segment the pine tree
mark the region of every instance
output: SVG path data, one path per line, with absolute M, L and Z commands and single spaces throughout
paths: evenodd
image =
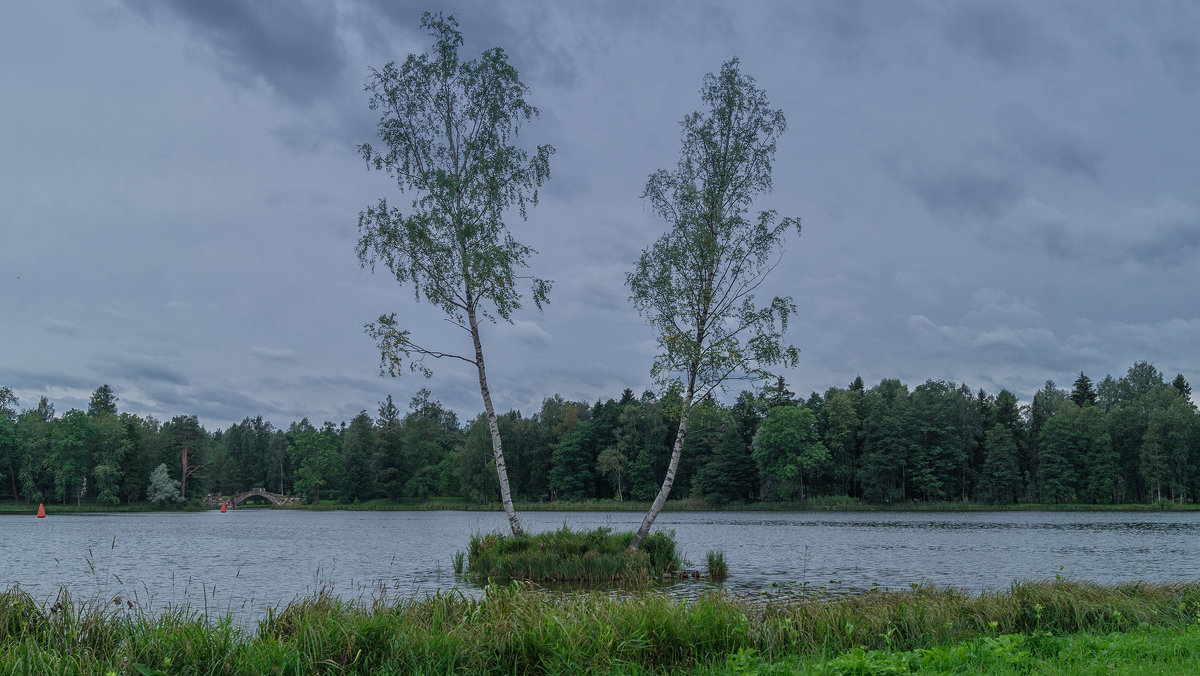
M 1185 378 L 1181 372 L 1174 379 L 1171 384 L 1185 399 L 1191 396 L 1191 388 L 1189 383 Z
M 1092 385 L 1092 381 L 1081 371 L 1074 383 L 1074 388 L 1070 398 L 1077 406 L 1082 407 L 1090 405 L 1095 405 L 1097 402 L 1097 394 Z

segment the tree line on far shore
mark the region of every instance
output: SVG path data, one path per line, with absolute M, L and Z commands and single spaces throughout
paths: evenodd
M 1024 406 L 1008 389 L 993 395 L 951 382 L 929 380 L 911 389 L 895 378 L 867 388 L 859 377 L 851 385 L 797 399 L 782 379 L 756 391 L 742 391 L 730 405 L 708 397 L 696 405 L 673 496 L 720 505 L 845 496 L 879 504 L 965 500 L 998 504 L 1027 502 L 1095 504 L 1162 501 L 1195 502 L 1200 492 L 1200 415 L 1190 400 L 1190 385 L 1181 374 L 1169 383 L 1151 363 L 1137 362 L 1120 378 L 1107 377 L 1097 384 L 1081 372 L 1070 391 L 1049 382 Z M 41 502 L 123 504 L 145 501 L 154 469 L 164 464 L 186 500 L 212 494 L 231 495 L 260 486 L 282 494 L 305 493 L 309 502 L 351 503 L 381 498 L 393 501 L 451 498 L 482 504 L 495 501 L 498 493 L 486 415 L 464 422 L 422 390 L 402 413 L 389 396 L 372 416 L 364 410 L 349 422 L 313 424 L 306 418 L 280 429 L 259 415 L 211 433 L 191 414 L 164 421 L 119 411 L 115 392 L 105 384 L 95 391 L 86 411 L 74 409 L 60 415 L 45 397 L 22 411 L 10 388 L 0 386 L 0 499 L 28 505 Z M 682 402 L 678 391 L 637 395 L 627 389 L 617 398 L 587 403 L 551 396 L 530 416 L 514 410 L 497 417 L 516 499 L 524 501 L 653 500 L 668 463 Z

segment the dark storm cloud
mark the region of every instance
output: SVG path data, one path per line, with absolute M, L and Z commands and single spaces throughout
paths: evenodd
M 236 80 L 244 83 L 261 80 L 286 99 L 298 104 L 307 104 L 330 93 L 345 67 L 345 55 L 336 33 L 336 11 L 333 4 L 295 0 L 258 0 L 251 2 L 236 0 L 206 0 L 199 2 L 184 0 L 126 0 L 130 6 L 151 21 L 157 22 L 167 17 L 181 22 L 212 48 L 221 61 L 223 71 Z

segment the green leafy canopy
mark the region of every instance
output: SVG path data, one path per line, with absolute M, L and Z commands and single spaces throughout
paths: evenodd
M 793 228 L 800 233 L 800 219 L 779 217 L 773 209 L 750 214 L 753 199 L 772 190 L 771 170 L 778 136 L 787 129 L 783 111 L 770 108 L 764 91 L 756 87 L 753 78 L 740 72 L 737 58 L 724 64 L 719 74 L 706 76 L 700 93 L 708 112 L 693 112 L 682 119 L 683 139 L 680 159 L 674 171 L 660 170 L 650 176 L 643 195 L 654 212 L 669 223 L 672 228 L 644 251 L 627 278 L 633 304 L 656 330 L 659 350 L 651 372 L 665 386 L 685 374 L 689 391 L 701 397 L 731 379 L 754 379 L 770 377 L 765 367 L 778 364 L 793 366 L 798 362 L 798 349 L 781 343 L 789 318 L 797 310 L 790 297 L 776 297 L 763 307 L 755 304 L 754 293 L 778 263 L 785 233 Z
M 455 325 L 472 332 L 475 314 L 511 321 L 511 313 L 522 305 L 516 286 L 519 279 L 530 280 L 533 301 L 539 309 L 547 302 L 551 282 L 521 274 L 534 250 L 514 239 L 504 223 L 505 214 L 514 208 L 524 220 L 527 206 L 537 204 L 537 189 L 549 176 L 550 145 L 539 145 L 532 154 L 514 144 L 522 124 L 539 113 L 526 99 L 527 89 L 500 47 L 489 49 L 473 60 L 461 60 L 458 51 L 464 42 L 455 17 L 425 13 L 421 24 L 435 40 L 431 53 L 410 55 L 399 67 L 392 63 L 372 71 L 365 88 L 370 95 L 370 109 L 382 113 L 377 127 L 383 146 L 361 145 L 359 151 L 369 168 L 387 172 L 412 199 L 407 213 L 383 199 L 359 214 L 357 254 L 362 267 L 384 264 L 401 284 L 411 284 L 415 297 L 440 307 Z M 381 348 L 381 370 L 397 376 L 405 365 L 428 374 L 423 357 L 453 357 L 475 364 L 475 358 L 419 347 L 398 324 L 393 313 L 365 326 Z

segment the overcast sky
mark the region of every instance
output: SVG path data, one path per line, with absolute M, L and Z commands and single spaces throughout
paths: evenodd
M 529 307 L 483 335 L 496 408 L 534 413 L 552 393 L 591 401 L 649 388 L 654 336 L 629 303 L 623 279 L 639 252 L 667 228 L 639 199 L 648 174 L 678 160 L 680 118 L 698 107 L 701 78 L 735 55 L 789 121 L 775 162 L 775 191 L 755 205 L 804 220 L 761 296 L 792 295 L 800 312 L 787 337 L 802 351 L 799 367 L 784 374 L 799 393 L 896 376 L 911 386 L 939 378 L 1027 398 L 1049 378 L 1067 388 L 1082 369 L 1096 382 L 1141 359 L 1200 384 L 1200 5 L 1193 2 L 911 2 L 831 0 L 823 2 L 323 2 L 93 1 L 0 4 L 0 378 L 28 408 L 46 394 L 62 413 L 108 382 L 127 411 L 163 418 L 195 413 L 210 430 L 260 414 L 282 427 L 297 419 L 342 421 L 392 395 L 402 410 L 421 386 L 465 417 L 482 410 L 475 372 L 460 362 L 435 363 L 436 376 L 379 377 L 377 352 L 362 324 L 391 311 L 423 341 L 466 350 L 459 332 L 384 273 L 361 269 L 354 254 L 358 212 L 382 197 L 406 204 L 384 174 L 367 170 L 354 148 L 374 138 L 376 118 L 362 89 L 369 69 L 429 47 L 418 20 L 426 8 L 458 14 L 470 57 L 491 46 L 505 48 L 542 114 L 524 129 L 521 141 L 555 145 L 551 178 L 527 222 L 509 221 L 517 238 L 539 250 L 532 271 L 556 282 L 544 314 Z

